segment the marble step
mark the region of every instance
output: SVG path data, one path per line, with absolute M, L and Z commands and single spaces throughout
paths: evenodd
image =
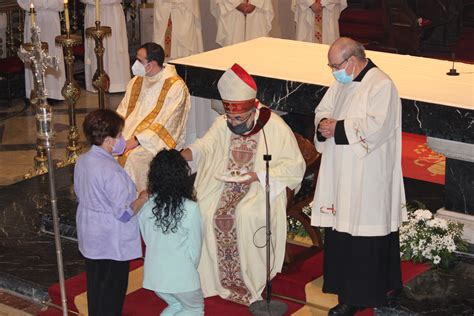
M 323 275 L 315 280 L 306 284 L 305 288 L 307 305 L 306 305 L 295 313 L 291 314 L 294 316 L 318 316 L 327 315 L 329 309 L 333 307 L 338 304 L 338 300 L 337 295 L 322 293 Z

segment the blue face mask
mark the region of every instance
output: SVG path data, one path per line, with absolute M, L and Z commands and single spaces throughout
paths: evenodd
M 333 72 L 333 75 L 338 82 L 344 84 L 346 84 L 352 82 L 354 78 L 353 79 L 353 74 L 349 75 L 347 74 L 346 70 L 348 63 L 347 63 L 345 68 Z

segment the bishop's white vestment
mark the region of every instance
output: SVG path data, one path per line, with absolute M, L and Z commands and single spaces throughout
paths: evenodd
M 193 163 L 197 163 L 197 175 L 195 183 L 197 198 L 202 214 L 204 229 L 204 238 L 199 270 L 204 297 L 219 295 L 224 298 L 247 305 L 259 299 L 266 282 L 265 217 L 266 208 L 265 197 L 265 162 L 262 157 L 266 152 L 263 131 L 258 131 L 254 136 L 244 137 L 232 133 L 227 126 L 225 115 L 218 117 L 205 135 L 189 146 L 193 156 Z M 272 244 L 271 246 L 272 278 L 281 270 L 284 258 L 287 231 L 286 210 L 286 187 L 294 189 L 300 186 L 305 170 L 305 163 L 293 133 L 280 117 L 272 113 L 269 120 L 263 128 L 268 146 L 268 152 L 271 156 L 270 167 Z M 217 179 L 244 160 L 251 163 L 241 173 L 253 171 L 257 173 L 259 180 L 243 187 L 235 183 L 225 182 Z M 224 208 L 240 198 L 231 213 Z
M 111 26 L 112 34 L 103 38 L 103 43 L 105 50 L 103 58 L 104 68 L 110 79 L 109 93 L 124 92 L 130 79 L 130 64 L 127 33 L 125 18 L 122 6 L 120 0 L 100 0 L 100 14 L 101 26 Z M 92 78 L 97 68 L 97 63 L 96 56 L 94 52 L 95 42 L 93 38 L 86 37 L 84 45 L 85 50 L 84 60 L 86 89 L 92 92 L 97 90 L 92 85 Z M 96 17 L 95 14 L 95 0 L 80 0 L 86 4 L 84 20 L 84 33 L 86 28 L 95 26 Z
M 336 144 L 335 136 L 322 141 L 315 137 L 316 148 L 322 155 L 321 163 L 312 212 L 312 226 L 329 227 L 341 233 L 347 233 L 353 236 L 384 236 L 397 231 L 403 220 L 406 220 L 405 196 L 401 165 L 401 101 L 395 86 L 389 77 L 374 65 L 365 74 L 361 80 L 343 84 L 334 81 L 315 110 L 315 127 L 324 118 L 333 118 L 342 122 L 348 144 Z
M 48 44 L 48 55 L 57 57 L 60 62 L 58 70 L 48 67 L 45 72 L 45 86 L 48 94 L 48 98 L 59 100 L 65 100 L 60 91 L 64 85 L 66 79 L 63 53 L 63 49 L 55 43 L 55 37 L 61 35 L 61 31 L 59 15 L 64 9 L 64 4 L 62 0 L 34 0 L 36 15 L 36 24 L 40 29 L 40 40 Z M 26 97 L 29 98 L 31 92 L 34 88 L 32 72 L 29 66 L 25 63 L 25 85 Z M 29 14 L 25 14 L 24 41 L 26 43 L 31 42 L 31 21 Z M 20 7 L 27 12 L 29 11 L 31 2 L 30 0 L 17 0 Z
M 199 53 L 203 51 L 203 46 L 201 26 L 201 17 L 199 5 L 199 0 L 154 0 L 154 42 L 165 48 L 165 35 L 167 28 L 169 19 L 171 19 L 172 26 L 171 37 L 171 49 L 170 58 L 175 58 L 184 57 Z
M 122 134 L 126 140 L 136 137 L 140 145 L 120 157 L 119 161 L 136 185 L 138 192 L 146 189 L 149 164 L 158 151 L 164 148 L 174 148 L 178 150 L 182 149 L 185 139 L 186 123 L 191 104 L 189 92 L 184 82 L 177 74 L 174 66 L 165 64 L 163 69 L 156 76 L 134 77 L 129 83 L 124 97 L 118 107 L 117 112 L 125 118 L 125 124 Z
M 347 0 L 321 0 L 322 10 L 322 14 L 317 16 L 312 10 L 310 6 L 314 4 L 316 0 L 292 0 L 291 8 L 295 12 L 296 32 L 295 40 L 310 42 L 316 42 L 324 44 L 331 44 L 340 37 L 339 30 L 339 18 L 341 13 L 347 6 Z M 315 29 L 316 17 L 321 18 L 321 34 L 315 34 Z M 317 40 L 319 36 L 322 40 Z
M 217 28 L 216 43 L 222 46 L 227 46 L 238 43 L 261 37 L 267 37 L 271 29 L 271 24 L 274 14 L 271 0 L 210 0 L 211 13 L 216 18 L 217 24 Z M 252 13 L 245 15 L 235 8 L 243 2 L 248 2 L 256 7 Z

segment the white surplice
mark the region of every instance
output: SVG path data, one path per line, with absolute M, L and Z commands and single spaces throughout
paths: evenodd
M 201 18 L 199 4 L 199 0 L 154 0 L 154 42 L 165 48 L 165 35 L 167 28 L 169 18 L 171 17 L 172 24 L 171 41 L 171 49 L 170 58 L 186 57 L 203 51 L 203 46 L 201 26 Z
M 225 116 L 219 116 L 205 135 L 189 146 L 193 153 L 193 163 L 197 163 L 197 174 L 195 184 L 197 198 L 202 214 L 204 229 L 204 239 L 199 270 L 203 292 L 206 297 L 218 295 L 226 299 L 229 295 L 229 291 L 222 287 L 219 276 L 216 239 L 213 227 L 213 217 L 224 187 L 224 182 L 217 180 L 216 176 L 220 175 L 226 170 L 229 157 L 230 139 L 233 134 L 227 126 Z M 286 212 L 286 187 L 293 189 L 297 188 L 302 180 L 305 169 L 305 163 L 293 133 L 278 115 L 272 114 L 264 129 L 268 146 L 268 152 L 272 158 L 270 162 L 271 214 L 272 243 L 271 254 L 271 260 L 272 266 L 271 277 L 275 276 L 281 269 L 284 257 L 287 231 Z M 262 157 L 266 152 L 263 132 L 259 130 L 254 169 L 260 180 L 251 184 L 248 192 L 238 204 L 235 211 L 235 221 L 241 269 L 244 282 L 251 295 L 250 303 L 259 299 L 266 282 L 266 253 L 264 245 L 266 240 L 265 229 L 266 218 L 265 189 L 265 162 Z
M 128 40 L 124 13 L 120 0 L 100 0 L 100 16 L 101 26 L 111 26 L 112 34 L 104 38 L 103 43 L 105 50 L 103 58 L 105 71 L 108 75 L 110 79 L 109 93 L 124 92 L 130 79 L 130 62 L 128 48 Z M 91 92 L 96 91 L 92 84 L 92 78 L 97 68 L 97 63 L 96 56 L 94 52 L 95 42 L 93 38 L 86 37 L 84 45 L 85 51 L 84 61 L 86 89 Z M 84 20 L 84 33 L 86 28 L 95 26 L 96 17 L 95 14 L 95 0 L 80 0 L 86 4 Z
M 191 104 L 189 92 L 183 80 L 178 80 L 171 87 L 167 93 L 161 110 L 151 125 L 161 125 L 173 139 L 176 144 L 176 150 L 182 149 L 185 139 L 186 123 Z M 159 96 L 166 79 L 177 75 L 176 71 L 174 66 L 165 64 L 163 70 L 153 77 L 144 77 L 140 93 L 134 109 L 125 120 L 125 124 L 122 134 L 126 140 L 132 138 L 137 127 L 155 107 Z M 130 152 L 124 168 L 136 185 L 138 192 L 146 189 L 149 164 L 158 151 L 164 148 L 169 148 L 165 141 L 152 129 L 147 129 L 135 135 L 141 144 Z M 133 86 L 138 77 L 134 77 L 129 83 L 124 97 L 117 109 L 119 115 L 126 116 Z
M 322 10 L 322 44 L 331 44 L 340 37 L 339 30 L 339 20 L 340 14 L 347 6 L 347 0 L 321 0 Z M 310 42 L 315 42 L 315 14 L 310 7 L 316 0 L 292 0 L 291 8 L 295 12 L 296 32 L 295 40 Z
M 42 42 L 48 43 L 48 55 L 57 57 L 60 62 L 58 70 L 47 68 L 45 72 L 45 85 L 49 98 L 60 100 L 65 100 L 60 91 L 64 85 L 66 78 L 63 54 L 63 50 L 61 46 L 56 45 L 55 41 L 55 37 L 61 34 L 59 14 L 64 8 L 64 4 L 62 0 L 34 0 L 36 15 L 36 25 L 41 29 L 40 38 Z M 30 66 L 25 63 L 25 87 L 26 97 L 29 98 L 31 91 L 34 87 L 33 82 L 33 78 Z M 31 20 L 29 14 L 25 14 L 24 35 L 24 43 L 31 42 Z M 30 9 L 31 0 L 17 0 L 20 7 L 24 10 L 28 12 Z
M 344 128 L 349 145 L 336 145 L 334 136 L 321 142 L 315 137 L 316 148 L 322 154 L 322 158 L 312 212 L 312 226 L 331 227 L 339 232 L 348 233 L 353 236 L 384 236 L 399 229 L 402 219 L 406 221 L 405 195 L 401 165 L 401 102 L 396 88 L 391 80 L 384 72 L 375 67 L 369 70 L 360 82 L 352 82 L 347 84 L 333 83 L 316 109 L 315 122 L 316 127 L 322 118 L 333 118 L 337 120 L 344 120 Z
M 271 29 L 271 24 L 274 14 L 271 0 L 249 0 L 248 2 L 256 7 L 254 11 L 246 16 L 235 8 L 245 1 L 241 0 L 210 0 L 211 13 L 216 18 L 217 24 L 217 28 L 216 43 L 222 46 L 226 46 L 261 37 L 267 37 Z

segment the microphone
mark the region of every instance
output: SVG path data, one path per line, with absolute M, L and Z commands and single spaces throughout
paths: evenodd
M 455 58 L 455 54 L 456 53 L 452 52 L 452 67 L 446 74 L 450 76 L 456 76 L 460 75 L 454 67 Z

